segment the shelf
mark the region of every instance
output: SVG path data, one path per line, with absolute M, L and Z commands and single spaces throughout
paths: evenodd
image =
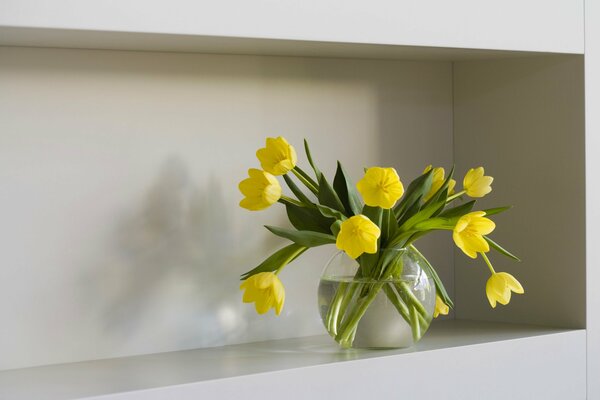
M 449 61 L 513 57 L 537 54 L 550 54 L 547 52 L 535 52 L 438 47 L 401 45 L 292 40 L 261 38 L 227 37 L 195 35 L 106 31 L 0 26 L 0 46 L 95 49 L 196 53 L 285 56 L 381 59 L 433 60 Z
M 138 50 L 185 51 L 252 54 L 304 55 L 367 57 L 429 57 L 441 51 L 435 48 L 462 49 L 479 49 L 582 54 L 583 50 L 583 0 L 558 0 L 551 3 L 541 0 L 522 1 L 510 0 L 495 4 L 464 0 L 432 4 L 404 1 L 380 1 L 367 4 L 357 0 L 349 0 L 342 4 L 333 1 L 311 2 L 298 2 L 261 0 L 250 2 L 238 0 L 196 2 L 184 0 L 168 2 L 133 0 L 111 3 L 96 1 L 57 0 L 50 3 L 39 0 L 4 0 L 0 7 L 0 44 L 18 46 L 71 47 Z M 459 57 L 464 51 L 451 51 L 452 57 Z
M 94 395 L 109 399 L 210 398 L 224 398 L 241 391 L 265 391 L 260 398 L 275 398 L 285 393 L 287 398 L 320 397 L 333 392 L 332 382 L 338 381 L 347 388 L 335 389 L 335 393 L 376 392 L 378 382 L 394 379 L 406 390 L 413 390 L 402 382 L 409 382 L 427 398 L 443 394 L 443 398 L 480 398 L 476 391 L 486 386 L 485 381 L 490 379 L 490 392 L 484 396 L 488 399 L 502 398 L 510 392 L 514 400 L 534 391 L 539 398 L 583 398 L 585 394 L 585 330 L 566 330 L 520 325 L 450 320 L 434 322 L 431 330 L 415 348 L 400 350 L 339 350 L 328 336 L 317 336 L 185 351 L 30 368 L 0 372 L 0 398 L 41 400 L 86 398 Z M 477 388 L 468 388 L 469 374 L 479 371 Z M 502 382 L 495 382 L 494 373 L 502 371 L 502 381 L 511 383 L 510 388 L 502 387 Z M 351 383 L 361 379 L 369 383 L 354 388 Z M 545 373 L 536 374 L 530 373 L 542 365 Z M 528 389 L 523 394 L 518 391 L 521 384 Z M 461 390 L 454 396 L 451 390 Z M 389 386 L 379 389 L 389 390 Z M 433 383 L 430 376 L 436 377 Z

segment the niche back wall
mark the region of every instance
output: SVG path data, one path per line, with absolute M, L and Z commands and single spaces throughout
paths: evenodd
M 316 286 L 323 265 L 335 250 L 330 246 L 313 250 L 281 274 L 288 293 L 282 317 L 255 315 L 252 305 L 242 305 L 238 277 L 286 242 L 267 233 L 262 224 L 287 225 L 282 208 L 253 213 L 240 209 L 237 185 L 250 167 L 258 167 L 254 154 L 268 136 L 284 135 L 301 151 L 302 138 L 308 138 L 319 163 L 332 178 L 337 157 L 357 180 L 366 165 L 390 165 L 396 167 L 405 183 L 427 164 L 452 165 L 452 65 L 448 62 L 421 62 L 47 49 L 0 47 L 0 324 L 0 369 L 149 353 L 323 333 L 316 306 Z M 448 237 L 437 236 L 422 245 L 453 292 L 452 244 Z

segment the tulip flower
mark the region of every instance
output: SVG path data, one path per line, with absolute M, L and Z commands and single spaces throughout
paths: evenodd
M 468 256 L 472 258 L 476 258 L 478 253 L 489 252 L 489 245 L 483 236 L 492 232 L 495 228 L 495 223 L 489 219 L 484 217 L 486 212 L 480 211 L 476 211 L 464 215 L 457 222 L 453 230 L 453 239 L 456 245 Z
M 470 169 L 466 174 L 463 181 L 463 186 L 464 190 L 468 196 L 475 198 L 485 197 L 484 196 L 492 191 L 491 185 L 493 181 L 493 177 L 489 176 L 484 176 L 484 167 L 479 167 L 474 169 Z
M 429 192 L 424 196 L 423 201 L 427 201 L 440 189 L 443 184 L 445 180 L 445 169 L 441 167 L 433 168 L 433 174 L 431 187 Z M 448 186 L 448 194 L 451 195 L 453 194 L 456 183 L 455 179 L 450 179 Z M 432 169 L 432 165 L 428 165 L 423 172 L 423 174 L 428 172 Z
M 519 294 L 523 294 L 524 290 L 519 281 L 509 274 L 504 272 L 500 272 L 498 273 L 494 272 L 487 281 L 486 288 L 486 292 L 488 300 L 492 308 L 495 308 L 497 302 L 503 305 L 509 304 L 512 292 Z
M 377 241 L 380 235 L 380 231 L 379 227 L 364 215 L 356 215 L 342 222 L 336 241 L 336 247 L 341 250 L 345 251 L 351 258 L 355 259 L 364 253 L 368 253 L 373 254 L 377 252 Z
M 253 211 L 261 210 L 267 208 L 279 200 L 282 194 L 282 189 L 277 179 L 271 173 L 256 169 L 248 169 L 248 178 L 239 183 L 239 189 L 245 197 L 239 204 L 243 208 Z
M 284 175 L 295 167 L 297 162 L 297 156 L 294 147 L 289 144 L 282 136 L 275 138 L 266 138 L 266 147 L 258 150 L 256 155 L 260 162 L 263 169 L 273 175 Z
M 380 207 L 384 209 L 389 209 L 393 207 L 397 200 L 401 198 L 404 192 L 403 186 L 395 169 L 391 168 L 371 167 L 366 172 L 363 178 L 356 185 L 358 190 L 361 194 L 366 204 L 373 207 Z
M 438 296 L 436 294 L 436 302 L 434 312 L 434 318 L 437 318 L 440 314 L 443 315 L 448 315 L 449 311 L 449 306 L 444 303 L 442 299 Z
M 274 307 L 276 315 L 280 315 L 282 309 L 284 304 L 285 296 L 285 290 L 283 285 L 277 275 L 272 272 L 263 272 L 253 275 L 248 278 L 240 285 L 240 289 L 245 291 L 243 295 L 243 303 L 249 303 L 254 302 L 257 313 L 264 314 Z

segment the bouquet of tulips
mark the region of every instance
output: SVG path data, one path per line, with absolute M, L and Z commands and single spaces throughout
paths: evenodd
M 263 210 L 278 202 L 283 205 L 293 228 L 266 226 L 269 231 L 292 242 L 267 258 L 258 266 L 242 275 L 243 302 L 255 302 L 256 311 L 261 315 L 274 307 L 277 316 L 281 313 L 285 298 L 285 291 L 279 275 L 284 268 L 311 247 L 333 244 L 358 263 L 356 278 L 369 278 L 384 281 L 400 275 L 402 266 L 394 258 L 395 250 L 410 248 L 417 252 L 415 241 L 434 230 L 451 230 L 454 243 L 471 259 L 482 258 L 491 274 L 486 285 L 486 292 L 490 305 L 495 308 L 497 303 L 505 305 L 510 301 L 511 292 L 524 294 L 523 287 L 511 274 L 495 271 L 486 253 L 492 249 L 514 260 L 520 260 L 488 236 L 495 228 L 495 224 L 489 217 L 509 209 L 505 207 L 474 211 L 475 201 L 491 192 L 492 177 L 484 175 L 484 167 L 470 169 L 464 177 L 462 189 L 456 192 L 453 168 L 446 177 L 444 168 L 429 166 L 405 188 L 394 168 L 369 167 L 355 186 L 339 161 L 333 181 L 328 180 L 314 162 L 308 143 L 304 141 L 305 154 L 312 169 L 311 175 L 298 166 L 296 150 L 282 137 L 266 138 L 266 147 L 259 149 L 256 154 L 262 169 L 249 169 L 247 178 L 238 185 L 244 197 L 239 206 L 252 211 Z M 350 345 L 356 326 L 362 315 L 360 307 L 340 315 L 338 306 L 336 317 L 338 326 L 332 335 L 344 346 Z M 427 261 L 425 266 L 435 285 L 436 296 L 434 316 L 448 313 L 453 304 L 435 270 Z M 411 305 L 421 313 L 415 322 L 398 304 L 398 311 L 418 332 L 418 319 L 427 318 L 419 304 Z M 366 305 L 385 286 L 381 285 L 359 293 Z M 348 293 L 349 288 L 340 287 L 335 297 L 342 305 L 353 293 Z M 290 191 L 285 195 L 276 176 L 282 176 Z

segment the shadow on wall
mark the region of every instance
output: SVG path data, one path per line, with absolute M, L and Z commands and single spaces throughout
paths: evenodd
M 163 165 L 157 177 L 148 190 L 140 205 L 117 222 L 114 236 L 113 251 L 117 260 L 106 268 L 95 268 L 92 288 L 101 295 L 92 298 L 107 298 L 106 303 L 96 304 L 104 333 L 120 341 L 136 340 L 147 341 L 157 340 L 172 348 L 174 340 L 179 348 L 213 346 L 240 341 L 249 335 L 264 334 L 269 324 L 254 324 L 255 317 L 254 308 L 241 304 L 238 278 L 240 267 L 246 268 L 250 257 L 243 256 L 256 252 L 256 248 L 235 240 L 231 218 L 226 211 L 225 203 L 219 181 L 212 176 L 203 190 L 194 184 L 183 161 L 176 157 L 171 157 Z M 266 239 L 260 247 L 273 248 L 273 243 Z

